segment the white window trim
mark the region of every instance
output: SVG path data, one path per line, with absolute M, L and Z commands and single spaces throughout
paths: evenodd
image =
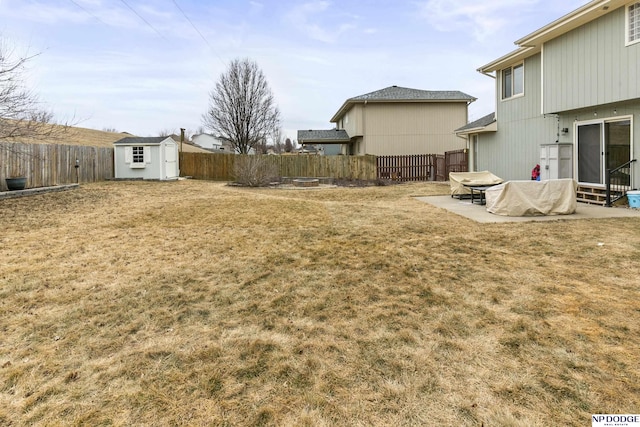
M 640 34 L 637 39 L 632 41 L 630 39 L 630 14 L 629 12 L 632 5 L 636 4 L 640 5 L 640 2 L 635 1 L 628 3 L 625 7 L 625 46 L 629 46 L 634 45 L 640 42 Z
M 143 162 L 133 162 L 133 150 L 134 146 L 125 146 L 125 161 L 131 169 L 145 168 L 147 164 L 151 163 L 151 147 L 147 146 L 141 146 L 137 145 L 134 147 L 143 147 Z
M 525 70 L 524 61 L 521 62 L 513 65 L 499 70 L 499 80 L 500 90 L 499 95 L 501 101 L 507 101 L 525 96 Z M 522 65 L 522 92 L 517 94 L 513 94 L 514 86 L 514 68 L 518 67 Z M 512 90 L 512 95 L 509 97 L 504 97 L 504 86 L 503 81 L 504 71 L 511 68 Z

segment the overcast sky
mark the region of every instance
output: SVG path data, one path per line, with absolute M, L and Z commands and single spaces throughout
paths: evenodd
M 346 99 L 394 85 L 425 90 L 460 90 L 479 99 L 469 107 L 470 121 L 494 111 L 494 80 L 475 71 L 481 66 L 515 49 L 514 41 L 587 3 L 583 0 L 388 0 L 305 1 L 231 0 L 0 0 L 0 34 L 20 53 L 40 54 L 29 63 L 27 76 L 29 85 L 61 121 L 74 117 L 79 126 L 97 129 L 112 128 L 141 136 L 156 136 L 161 130 L 198 129 L 209 104 L 209 93 L 232 59 L 248 57 L 256 62 L 265 74 L 281 111 L 285 134 L 295 140 L 297 129 L 331 129 L 330 119 Z

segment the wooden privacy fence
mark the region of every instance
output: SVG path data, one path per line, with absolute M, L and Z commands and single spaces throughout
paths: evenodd
M 43 187 L 64 184 L 93 182 L 107 180 L 114 176 L 113 152 L 112 148 L 52 144 L 31 144 L 0 142 L 0 191 L 7 191 L 5 178 L 16 176 L 27 176 L 27 188 Z M 74 168 L 78 160 L 78 168 Z
M 462 149 L 460 150 L 450 151 L 445 153 L 445 158 L 446 168 L 445 175 L 448 180 L 449 172 L 468 172 L 468 153 L 466 149 Z
M 450 171 L 467 171 L 467 150 L 458 150 L 439 155 L 433 154 L 405 156 L 371 156 L 266 155 L 260 156 L 267 162 L 275 166 L 282 177 L 328 177 L 338 179 L 356 179 L 360 180 L 391 179 L 402 181 L 445 181 Z M 48 144 L 29 144 L 0 142 L 0 191 L 7 191 L 5 178 L 16 176 L 27 176 L 27 188 L 43 187 L 64 184 L 93 182 L 111 179 L 114 175 L 114 159 L 113 148 Z M 208 153 L 184 153 L 180 154 L 181 176 L 191 176 L 197 179 L 222 180 L 228 181 L 234 179 L 234 162 L 242 156 L 234 154 Z M 75 168 L 77 158 L 79 168 Z
M 381 156 L 377 157 L 377 178 L 382 179 L 390 179 L 400 181 L 444 181 L 448 180 L 448 175 L 450 171 L 466 171 L 467 159 L 467 154 L 466 150 L 457 150 L 448 152 L 443 155 L 439 154 L 410 155 L 398 156 Z
M 400 181 L 432 181 L 436 179 L 436 172 L 437 168 L 436 155 L 429 154 L 423 155 L 389 156 L 381 156 L 377 157 L 377 178 L 382 179 L 390 179 Z
M 276 166 L 280 177 L 329 177 L 339 179 L 349 179 L 372 180 L 376 178 L 376 156 L 330 156 L 308 155 L 259 155 L 263 160 Z M 180 168 L 182 176 L 190 176 L 197 179 L 224 180 L 234 180 L 234 161 L 242 157 L 240 155 L 232 154 L 206 153 L 188 153 L 182 152 L 180 156 Z

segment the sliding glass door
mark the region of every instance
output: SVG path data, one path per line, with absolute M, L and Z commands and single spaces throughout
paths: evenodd
M 582 183 L 597 184 L 604 184 L 603 177 L 604 141 L 602 130 L 602 123 L 578 125 L 578 141 L 577 145 L 578 153 L 577 157 L 578 161 L 578 181 Z
M 607 169 L 613 169 L 631 160 L 631 119 L 617 119 L 615 120 L 605 120 L 577 125 L 577 161 L 578 181 L 585 184 L 604 185 L 605 181 L 605 174 Z

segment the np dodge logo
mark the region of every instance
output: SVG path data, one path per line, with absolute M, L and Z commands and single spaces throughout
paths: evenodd
M 592 427 L 640 427 L 640 415 L 635 415 L 627 414 L 623 415 L 603 414 L 592 415 Z

